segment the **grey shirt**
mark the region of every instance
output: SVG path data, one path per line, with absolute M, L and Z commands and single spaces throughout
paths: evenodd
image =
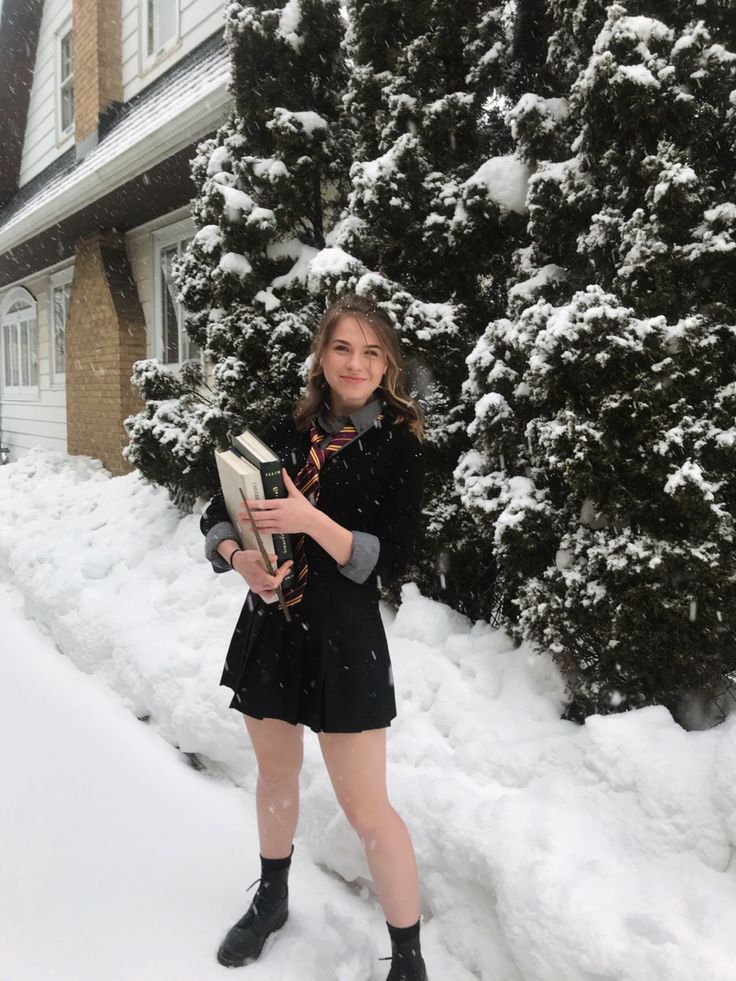
M 366 532 L 352 530 L 352 552 L 346 564 L 337 566 L 340 572 L 348 578 L 358 583 L 364 583 L 373 571 L 379 556 L 380 542 L 377 536 Z M 350 442 L 361 437 L 375 422 L 383 407 L 383 400 L 378 396 L 369 403 L 352 413 L 338 417 L 330 416 L 326 405 L 317 413 L 317 421 L 321 428 L 331 436 L 338 432 L 349 422 L 356 428 L 356 434 Z M 211 528 L 205 539 L 205 553 L 215 572 L 230 572 L 231 566 L 217 551 L 217 547 L 222 541 L 229 540 L 237 541 L 237 534 L 233 525 L 229 522 L 219 522 Z

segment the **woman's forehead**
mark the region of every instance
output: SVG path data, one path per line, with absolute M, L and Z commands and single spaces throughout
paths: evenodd
M 332 339 L 339 337 L 356 344 L 380 345 L 380 338 L 369 321 L 359 315 L 347 314 L 340 317 L 334 326 L 332 333 Z

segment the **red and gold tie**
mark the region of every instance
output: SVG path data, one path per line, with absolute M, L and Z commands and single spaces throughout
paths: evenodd
M 312 503 L 316 504 L 320 491 L 320 471 L 327 458 L 355 438 L 357 431 L 354 426 L 347 424 L 337 433 L 325 439 L 323 431 L 313 422 L 310 428 L 310 439 L 311 445 L 306 462 L 298 474 L 294 482 L 299 491 L 306 496 L 311 496 Z M 295 536 L 295 564 L 296 578 L 294 586 L 283 591 L 284 599 L 287 606 L 292 606 L 301 602 L 307 580 L 308 568 L 304 546 L 304 534 Z

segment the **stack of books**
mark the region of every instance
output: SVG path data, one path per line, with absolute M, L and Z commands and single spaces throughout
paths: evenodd
M 246 509 L 240 493 L 248 500 L 260 500 L 287 497 L 281 472 L 282 465 L 280 457 L 247 428 L 243 433 L 231 437 L 229 449 L 215 452 L 216 462 L 226 508 L 231 522 L 235 528 L 242 548 L 259 550 L 258 539 L 250 524 L 243 524 L 239 518 L 239 512 Z M 289 535 L 260 533 L 260 537 L 266 551 L 270 554 L 276 554 L 278 567 L 293 557 Z M 283 581 L 282 588 L 288 588 L 294 583 L 295 571 L 293 567 Z M 279 598 L 275 596 L 268 602 L 274 602 Z

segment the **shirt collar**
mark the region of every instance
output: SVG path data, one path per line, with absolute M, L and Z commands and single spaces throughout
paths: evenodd
M 349 421 L 355 428 L 359 437 L 373 425 L 383 408 L 383 399 L 378 395 L 372 401 L 348 415 L 340 416 L 333 422 L 328 423 L 327 412 L 324 407 L 320 409 L 317 415 L 317 422 L 324 431 L 332 435 L 339 432 Z

